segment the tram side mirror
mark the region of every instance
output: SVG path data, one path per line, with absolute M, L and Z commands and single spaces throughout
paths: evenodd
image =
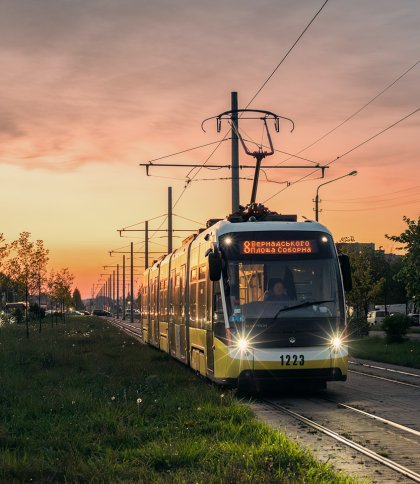
M 338 256 L 340 264 L 343 282 L 344 290 L 347 292 L 352 290 L 352 282 L 351 267 L 349 257 L 343 254 Z
M 215 282 L 220 280 L 222 271 L 222 260 L 219 252 L 209 251 L 208 255 L 209 276 L 211 281 Z

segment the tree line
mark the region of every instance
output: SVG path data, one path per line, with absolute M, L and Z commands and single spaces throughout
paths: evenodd
M 353 308 L 354 316 L 366 318 L 370 305 L 374 303 L 384 305 L 403 303 L 412 305 L 415 312 L 420 306 L 420 216 L 416 221 L 404 216 L 403 220 L 408 227 L 400 235 L 385 235 L 386 238 L 400 244 L 397 251 L 405 251 L 404 255 L 393 260 L 381 251 L 375 251 L 365 246 L 354 243 L 341 245 L 339 250 L 349 256 L 352 269 L 353 289 L 346 296 L 347 305 Z
M 0 293 L 2 297 L 2 303 L 14 302 L 16 298 L 26 304 L 24 317 L 26 325 L 26 334 L 29 338 L 29 314 L 28 309 L 30 296 L 36 296 L 37 301 L 36 308 L 39 333 L 42 329 L 43 312 L 41 308 L 41 298 L 44 294 L 49 297 L 50 305 L 62 315 L 66 308 L 74 302 L 71 293 L 74 277 L 66 267 L 56 271 L 52 270 L 48 273 L 49 251 L 45 246 L 43 240 L 32 241 L 30 232 L 21 232 L 17 240 L 7 243 L 4 234 L 0 232 Z M 80 294 L 77 289 L 78 296 L 80 300 Z

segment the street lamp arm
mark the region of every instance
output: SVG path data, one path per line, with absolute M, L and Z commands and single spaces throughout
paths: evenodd
M 315 202 L 315 206 L 316 220 L 318 223 L 319 209 L 319 190 L 321 187 L 341 179 L 346 177 L 351 176 L 357 175 L 358 171 L 353 170 L 353 171 L 342 176 L 333 179 L 323 183 L 318 186 L 316 191 Z
M 323 186 L 331 183 L 340 179 L 344 178 L 348 176 L 352 176 L 357 174 L 357 171 L 352 171 L 352 172 L 328 181 L 321 184 L 317 187 L 317 197 L 318 195 L 319 189 Z

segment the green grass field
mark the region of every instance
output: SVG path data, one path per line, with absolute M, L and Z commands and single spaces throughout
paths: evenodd
M 341 483 L 354 481 L 333 471 L 329 466 L 318 462 L 309 453 L 255 419 L 248 407 L 237 400 L 233 392 L 220 389 L 199 378 L 191 371 L 154 349 L 141 345 L 99 319 L 81 316 L 52 327 L 45 325 L 41 336 L 33 329 L 30 340 L 26 340 L 24 326 L 4 326 L 0 328 L 0 481 L 5 482 L 228 482 L 270 482 Z
M 357 357 L 364 359 L 416 368 L 420 368 L 420 341 L 405 341 L 401 343 L 387 343 L 385 338 L 375 337 L 367 337 L 350 343 L 350 356 Z

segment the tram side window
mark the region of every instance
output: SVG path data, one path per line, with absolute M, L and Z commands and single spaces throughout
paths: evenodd
M 207 300 L 206 282 L 207 270 L 207 266 L 204 264 L 199 267 L 198 274 L 198 294 L 197 323 L 197 327 L 204 329 L 207 316 L 206 312 Z
M 180 279 L 180 284 L 181 304 L 184 309 L 185 308 L 186 300 L 186 277 L 187 273 L 185 264 L 183 264 L 182 266 L 181 264 Z M 182 313 L 183 317 L 185 316 L 184 312 Z
M 156 281 L 154 278 L 151 289 L 151 316 L 153 319 L 156 315 L 156 284 L 157 286 Z
M 190 323 L 191 327 L 198 327 L 197 322 L 197 291 L 198 273 L 198 269 L 199 268 L 195 267 L 191 269 L 190 278 L 190 288 L 189 301 Z
M 171 269 L 170 280 L 170 304 L 169 313 L 170 317 L 174 317 L 174 310 L 176 301 L 175 298 L 175 291 L 176 273 L 174 268 L 172 271 Z
M 162 321 L 167 321 L 167 280 L 166 278 L 162 280 L 160 280 L 159 303 L 159 307 L 160 319 Z
M 175 321 L 178 325 L 180 323 L 181 311 L 181 303 L 180 284 L 180 280 L 179 271 L 176 275 L 175 280 L 174 301 L 174 311 Z
M 143 319 L 144 319 L 148 317 L 148 310 L 147 291 L 147 286 L 143 286 L 141 290 L 141 314 Z

